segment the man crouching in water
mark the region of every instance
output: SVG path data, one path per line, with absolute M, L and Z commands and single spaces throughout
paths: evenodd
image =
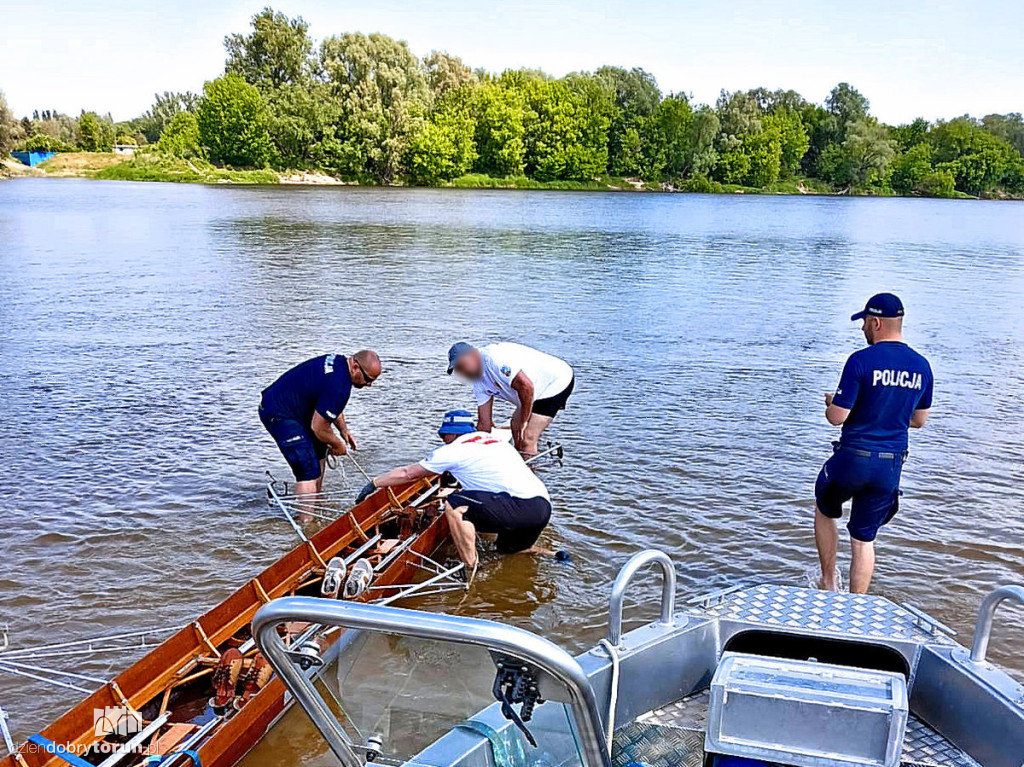
M 358 494 L 357 504 L 378 489 L 403 484 L 424 477 L 450 472 L 463 488 L 446 499 L 445 512 L 456 548 L 472 579 L 477 567 L 476 533 L 497 534 L 497 550 L 505 555 L 524 551 L 552 554 L 535 545 L 550 518 L 552 509 L 548 492 L 543 483 L 528 466 L 512 444 L 489 433 L 476 431 L 473 414 L 463 409 L 447 412 L 438 433 L 445 444 L 435 449 L 431 455 L 420 462 L 397 468 L 375 478 Z

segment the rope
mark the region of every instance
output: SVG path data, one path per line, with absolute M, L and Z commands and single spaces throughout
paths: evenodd
M 601 639 L 599 643 L 606 651 L 611 659 L 612 669 L 609 705 L 606 730 L 606 746 L 610 758 L 612 753 L 618 692 L 620 668 L 620 660 L 616 648 L 606 639 Z

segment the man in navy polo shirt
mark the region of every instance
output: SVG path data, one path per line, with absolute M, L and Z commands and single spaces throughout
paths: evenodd
M 862 330 L 869 346 L 849 356 L 835 394 L 825 394 L 826 418 L 832 425 L 842 425 L 841 441 L 834 443 L 834 455 L 824 464 L 816 483 L 815 537 L 822 573 L 820 588 L 835 590 L 838 535 L 835 520 L 841 517 L 843 503 L 853 500 L 848 526 L 852 550 L 850 593 L 866 593 L 871 581 L 875 560 L 873 542 L 880 528 L 891 520 L 898 510 L 901 470 L 907 455 L 909 427 L 920 428 L 926 423 L 932 403 L 933 377 L 928 361 L 902 341 L 904 306 L 898 297 L 888 292 L 873 296 L 862 311 L 852 315 L 851 320 L 863 320 Z
M 295 492 L 299 494 L 320 492 L 327 452 L 337 455 L 344 455 L 349 448 L 358 449 L 357 443 L 348 428 L 343 413 L 352 389 L 370 387 L 381 373 L 380 359 L 374 351 L 364 350 L 349 356 L 327 354 L 303 362 L 285 373 L 263 391 L 259 412 L 260 419 L 277 444 L 296 477 Z

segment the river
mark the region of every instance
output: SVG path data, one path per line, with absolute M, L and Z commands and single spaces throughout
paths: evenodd
M 546 542 L 572 552 L 572 564 L 490 558 L 461 612 L 513 622 L 579 651 L 602 636 L 609 582 L 628 555 L 652 545 L 670 553 L 677 563 L 681 598 L 760 578 L 806 586 L 816 562 L 811 531 L 814 479 L 836 433 L 823 419 L 822 392 L 834 389 L 844 359 L 864 342 L 850 316 L 874 291 L 894 290 L 907 304 L 906 339 L 932 360 L 937 388 L 931 422 L 913 435 L 900 515 L 880 536 L 874 592 L 923 608 L 956 629 L 967 644 L 980 599 L 995 586 L 1024 579 L 1024 205 L 1013 203 L 894 199 L 281 187 L 258 188 L 28 179 L 0 183 L 0 500 L 3 523 L 0 617 L 17 647 L 190 621 L 293 545 L 293 532 L 266 506 L 263 472 L 288 472 L 255 415 L 260 390 L 287 367 L 315 354 L 371 347 L 381 351 L 386 373 L 374 388 L 355 392 L 346 415 L 373 472 L 420 458 L 435 445 L 439 415 L 451 406 L 472 406 L 471 390 L 444 374 L 446 349 L 454 341 L 517 340 L 560 355 L 577 369 L 577 392 L 550 432 L 566 447 L 565 467 L 543 469 L 556 509 Z M 19 735 L 35 732 L 80 696 L 0 676 L 0 699 Z M 990 656 L 1024 677 L 1024 612 L 999 612 Z M 252 764 L 314 763 L 322 757 L 289 756 L 300 738 L 276 738 Z M 81 673 L 108 676 L 131 656 L 78 662 Z M 654 615 L 654 586 L 637 591 L 648 603 L 626 610 L 632 622 Z M 360 487 L 351 471 L 327 479 L 335 487 Z M 427 606 L 454 609 L 442 596 Z M 292 717 L 292 735 L 309 730 Z

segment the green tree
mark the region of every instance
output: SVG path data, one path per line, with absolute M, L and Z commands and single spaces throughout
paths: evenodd
M 434 51 L 422 60 L 428 86 L 435 98 L 440 98 L 452 92 L 477 82 L 477 75 L 457 57 L 444 52 Z
M 957 189 L 969 194 L 978 195 L 988 192 L 1000 185 L 1017 154 L 1010 144 L 983 130 L 971 118 L 964 117 L 946 122 L 940 122 L 928 133 L 928 139 L 934 151 L 933 159 L 937 169 L 950 171 L 955 179 Z
M 268 130 L 268 119 L 264 103 L 258 90 L 237 74 L 231 73 L 204 84 L 204 93 L 199 106 L 197 121 L 201 144 L 206 150 L 211 161 L 234 166 L 265 167 L 270 157 L 272 145 Z
M 331 97 L 339 104 L 341 119 L 337 127 L 340 144 L 339 171 L 348 176 L 368 176 L 386 183 L 393 181 L 399 175 L 410 137 L 416 132 L 425 116 L 430 95 L 424 72 L 406 44 L 381 34 L 350 34 L 324 39 L 321 48 L 321 62 Z
M 136 129 L 142 133 L 146 140 L 151 143 L 157 142 L 162 134 L 166 125 L 180 112 L 185 111 L 195 112 L 198 107 L 199 96 L 191 92 L 172 92 L 166 91 L 162 94 L 155 94 L 153 106 L 133 122 Z
M 82 112 L 78 122 L 78 145 L 82 150 L 90 152 L 106 152 L 111 151 L 114 142 L 115 134 L 112 122 L 99 116 L 94 112 Z
M 690 125 L 686 146 L 687 156 L 684 168 L 684 175 L 698 177 L 709 177 L 715 170 L 720 157 L 714 145 L 720 129 L 720 121 L 715 111 L 709 107 L 703 106 L 693 113 L 693 118 Z
M 836 130 L 835 141 L 845 141 L 849 127 L 856 123 L 862 123 L 867 117 L 870 105 L 868 99 L 846 82 L 837 85 L 830 93 L 826 101 L 827 110 L 836 120 Z
M 588 180 L 603 173 L 607 165 L 607 118 L 598 111 L 585 91 L 571 84 L 575 81 L 559 80 L 527 79 L 522 89 L 525 98 L 524 129 L 525 163 L 527 175 L 542 181 L 559 180 Z
M 955 180 L 952 174 L 947 170 L 938 170 L 929 173 L 922 177 L 915 187 L 915 191 L 925 196 L 932 197 L 949 198 L 954 196 L 955 186 Z
M 1019 113 L 1002 114 L 988 114 L 980 120 L 982 129 L 1013 146 L 1020 155 L 1024 156 L 1024 117 Z
M 917 118 L 911 123 L 899 126 L 891 130 L 891 136 L 896 143 L 897 147 L 900 151 L 905 152 L 921 144 L 926 140 L 928 132 L 930 128 L 930 123 L 922 118 Z
M 883 179 L 895 154 L 894 142 L 890 139 L 886 128 L 873 118 L 865 117 L 848 126 L 846 139 L 840 144 L 830 144 L 822 154 L 819 163 L 822 178 L 835 184 L 850 187 L 864 188 Z
M 291 18 L 280 12 L 275 12 L 270 6 L 253 16 L 251 21 L 252 31 L 248 34 L 231 34 L 224 39 L 228 55 L 225 72 L 238 74 L 247 82 L 265 92 L 288 85 L 294 86 L 306 84 L 310 78 L 310 66 L 313 44 L 308 32 L 308 24 L 301 17 Z
M 436 185 L 464 174 L 471 168 L 476 157 L 474 138 L 476 123 L 472 108 L 470 87 L 465 85 L 462 89 L 451 91 L 439 103 L 431 116 L 410 139 L 406 160 L 409 176 L 416 184 Z
M 201 153 L 199 125 L 197 115 L 190 111 L 182 111 L 175 114 L 166 125 L 155 147 L 160 151 L 182 158 L 198 157 Z
M 12 149 L 17 141 L 22 137 L 23 133 L 21 125 L 15 120 L 14 116 L 9 107 L 3 91 L 0 91 L 0 157 L 6 156 Z
M 685 94 L 673 94 L 663 99 L 659 105 L 656 117 L 658 130 L 664 138 L 665 146 L 664 173 L 673 178 L 682 177 L 686 172 L 691 161 L 694 117 L 692 108 Z
M 268 115 L 268 127 L 274 146 L 275 163 L 287 168 L 338 168 L 343 154 L 338 132 L 342 119 L 341 111 L 337 103 L 330 98 L 327 84 L 312 82 L 305 86 L 286 85 L 269 92 L 265 97 Z
M 809 148 L 809 138 L 803 123 L 798 114 L 789 107 L 775 109 L 762 120 L 765 131 L 778 136 L 780 148 L 779 175 L 787 178 L 792 176 L 799 170 L 802 160 Z
M 893 190 L 901 194 L 909 194 L 920 191 L 921 185 L 924 179 L 933 173 L 932 160 L 932 149 L 930 145 L 925 143 L 918 143 L 911 146 L 904 152 L 896 157 L 892 162 L 890 182 Z
M 486 82 L 475 88 L 473 104 L 476 120 L 475 143 L 478 156 L 475 165 L 475 170 L 496 177 L 512 177 L 524 175 L 525 169 L 525 99 L 519 90 L 497 82 Z

